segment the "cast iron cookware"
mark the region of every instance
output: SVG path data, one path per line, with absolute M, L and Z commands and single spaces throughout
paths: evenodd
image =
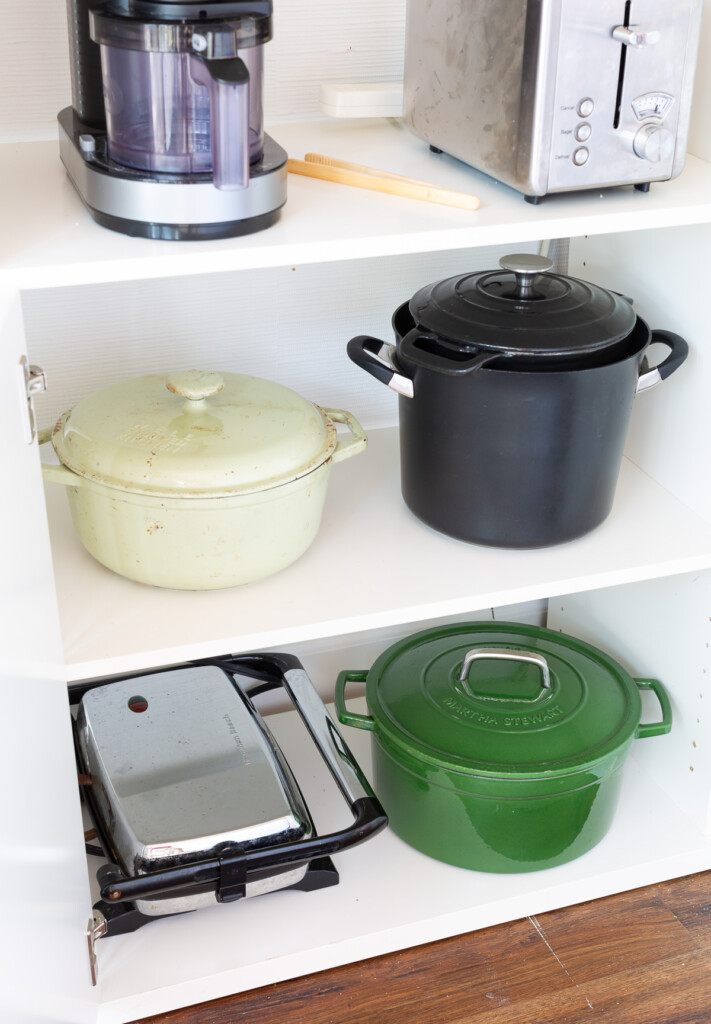
M 401 484 L 403 498 L 413 513 L 433 528 L 465 541 L 511 548 L 542 547 L 570 540 L 599 526 L 611 510 L 635 395 L 667 378 L 685 359 L 689 349 L 684 339 L 666 330 L 651 331 L 624 296 L 577 279 L 548 272 L 553 265 L 549 259 L 523 254 L 500 260 L 502 270 L 456 276 L 424 287 L 393 313 L 394 346 L 367 335 L 356 336 L 347 344 L 350 359 L 399 393 Z M 670 351 L 659 365 L 650 368 L 645 357 L 650 344 L 660 342 Z
M 66 485 L 75 532 L 89 553 L 112 571 L 142 583 L 174 589 L 203 590 L 238 586 L 284 570 L 306 551 L 318 533 L 332 465 L 364 450 L 368 440 L 354 417 L 344 410 L 323 409 L 281 384 L 243 374 L 191 370 L 172 373 L 155 373 L 118 382 L 85 397 L 59 419 L 50 436 L 61 465 L 43 463 L 44 479 Z M 345 441 L 338 438 L 336 423 L 345 423 L 353 436 Z
M 551 867 L 583 855 L 603 839 L 615 814 L 625 763 L 634 740 L 669 733 L 672 719 L 670 702 L 660 681 L 633 678 L 606 653 L 571 636 L 537 626 L 491 621 L 462 623 L 429 629 L 405 638 L 382 653 L 368 671 L 341 671 L 336 684 L 336 706 L 340 723 L 371 731 L 375 788 L 395 832 L 409 844 L 436 859 L 478 871 L 515 873 Z M 367 715 L 348 711 L 344 698 L 347 683 L 366 682 Z M 641 725 L 641 690 L 653 690 L 662 709 L 661 721 Z

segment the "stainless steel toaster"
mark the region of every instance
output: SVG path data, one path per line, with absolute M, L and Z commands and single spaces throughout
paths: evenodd
M 472 0 L 408 0 L 407 8 L 403 111 L 406 125 L 434 149 L 445 152 L 521 191 L 532 202 L 549 193 L 631 184 L 645 192 L 650 183 L 675 178 L 684 167 L 701 16 L 702 0 Z

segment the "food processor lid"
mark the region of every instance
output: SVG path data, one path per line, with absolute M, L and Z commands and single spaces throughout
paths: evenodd
M 636 316 L 629 301 L 620 295 L 584 281 L 549 272 L 553 265 L 548 258 L 526 254 L 517 254 L 500 259 L 501 270 L 459 275 L 423 287 L 410 299 L 409 308 L 418 328 L 434 333 L 438 338 L 456 346 L 488 350 L 510 355 L 535 356 L 573 356 L 599 352 L 626 337 L 635 326 Z
M 286 387 L 260 378 L 230 373 L 222 374 L 193 370 L 172 374 L 154 374 L 114 384 L 82 400 L 59 420 L 53 435 L 53 445 L 61 462 L 74 472 L 98 483 L 140 494 L 193 498 L 235 495 L 274 488 L 310 473 L 328 459 L 337 445 L 336 427 L 321 409 Z
M 641 700 L 635 683 L 619 664 L 597 649 L 570 636 L 540 627 L 493 622 L 463 623 L 430 629 L 409 637 L 387 649 L 375 662 L 367 677 L 367 702 L 379 734 L 398 751 L 434 766 L 478 776 L 536 778 L 566 775 L 580 770 L 625 746 L 635 734 L 641 714 Z
M 236 57 L 245 48 L 260 46 L 272 38 L 272 0 L 212 0 L 206 4 L 163 2 L 149 2 L 145 0 L 110 0 L 105 6 L 89 11 L 90 38 L 99 45 L 148 52 L 196 54 L 211 59 L 227 59 Z

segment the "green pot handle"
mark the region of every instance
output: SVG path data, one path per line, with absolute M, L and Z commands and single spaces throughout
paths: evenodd
M 369 731 L 375 731 L 376 727 L 375 721 L 371 716 L 350 712 L 346 709 L 345 700 L 345 687 L 350 682 L 366 683 L 368 674 L 367 670 L 344 670 L 338 674 L 335 689 L 335 705 L 339 722 L 342 724 Z
M 645 738 L 653 736 L 664 735 L 670 732 L 672 725 L 672 712 L 670 700 L 661 682 L 654 679 L 634 679 L 635 683 L 640 690 L 652 690 L 660 703 L 662 714 L 662 720 L 654 723 L 639 723 L 635 734 L 636 738 Z

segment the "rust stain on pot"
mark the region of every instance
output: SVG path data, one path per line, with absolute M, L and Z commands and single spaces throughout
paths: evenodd
M 160 523 L 155 522 L 148 525 L 146 532 L 149 534 L 153 534 L 158 531 L 164 529 L 164 525 Z

